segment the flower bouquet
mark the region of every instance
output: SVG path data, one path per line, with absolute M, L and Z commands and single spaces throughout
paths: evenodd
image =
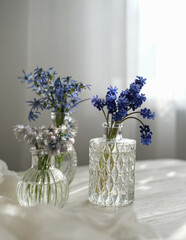
M 80 100 L 79 95 L 83 90 L 90 89 L 90 85 L 85 85 L 72 79 L 73 78 L 68 76 L 63 78 L 59 77 L 56 77 L 56 72 L 50 67 L 46 72 L 41 68 L 37 67 L 33 73 L 27 74 L 23 70 L 23 76 L 18 78 L 24 83 L 27 83 L 32 90 L 38 95 L 38 99 L 34 98 L 33 100 L 27 102 L 31 108 L 28 117 L 29 121 L 34 121 L 38 118 L 41 111 L 46 110 L 51 110 L 52 127 L 60 128 L 67 122 L 70 129 L 61 139 L 61 143 L 63 151 L 59 152 L 59 147 L 53 150 L 58 151 L 58 155 L 56 157 L 56 167 L 60 169 L 66 176 L 69 183 L 71 183 L 74 177 L 76 171 L 77 163 L 77 157 L 75 149 L 73 145 L 75 141 L 75 136 L 77 132 L 77 125 L 75 121 L 72 116 L 75 107 L 76 107 L 82 102 L 83 102 L 89 99 Z M 54 148 L 60 146 L 54 144 L 50 146 Z M 63 146 L 66 144 L 66 147 Z

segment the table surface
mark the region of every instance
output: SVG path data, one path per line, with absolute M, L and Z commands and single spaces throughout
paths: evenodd
M 136 161 L 136 170 L 135 201 L 133 205 L 134 211 L 136 212 L 136 216 L 139 222 L 151 225 L 157 233 L 164 238 L 172 236 L 176 233 L 175 232 L 183 228 L 185 235 L 186 227 L 186 161 L 173 159 L 161 159 L 157 160 Z M 88 166 L 81 167 L 78 167 L 76 175 L 70 187 L 70 193 L 69 200 L 66 206 L 68 208 L 74 207 L 74 201 L 78 205 L 76 206 L 88 204 Z

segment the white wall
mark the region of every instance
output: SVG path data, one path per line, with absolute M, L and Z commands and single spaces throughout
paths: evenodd
M 20 69 L 27 68 L 27 49 L 28 41 L 27 37 L 28 25 L 28 20 L 27 16 L 28 12 L 28 1 L 24 0 L 18 0 L 14 1 L 10 0 L 2 0 L 0 3 L 0 158 L 6 161 L 12 169 L 18 169 L 19 166 L 26 167 L 27 163 L 23 160 L 24 156 L 24 149 L 14 138 L 12 131 L 12 126 L 20 122 L 20 123 L 25 121 L 25 111 L 24 113 L 25 105 L 25 94 L 26 94 L 24 86 L 21 85 L 16 78 L 20 73 Z

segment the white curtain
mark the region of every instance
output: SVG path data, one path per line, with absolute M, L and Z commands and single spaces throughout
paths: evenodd
M 8 163 L 10 169 L 22 170 L 30 166 L 30 157 L 28 149 L 24 143 L 18 143 L 12 133 L 12 126 L 19 123 L 30 124 L 27 119 L 29 109 L 24 101 L 29 100 L 33 97 L 30 91 L 15 78 L 21 74 L 22 69 L 31 72 L 37 65 L 46 69 L 53 66 L 60 76 L 70 75 L 75 79 L 92 85 L 92 91 L 84 94 L 82 98 L 90 97 L 96 94 L 104 96 L 106 92 L 106 88 L 111 85 L 117 85 L 120 90 L 125 89 L 135 78 L 137 74 L 148 78 L 147 85 L 143 91 L 147 96 L 147 104 L 157 115 L 156 120 L 150 123 L 154 133 L 151 146 L 146 148 L 140 144 L 139 125 L 133 121 L 126 123 L 123 133 L 125 137 L 137 139 L 137 159 L 169 157 L 185 158 L 184 138 L 186 134 L 185 121 L 186 115 L 183 109 L 185 98 L 184 60 L 185 54 L 185 31 L 184 27 L 185 17 L 184 12 L 185 8 L 184 1 L 152 0 L 41 0 L 0 0 L 0 28 L 1 32 L 0 45 L 0 79 L 1 83 L 0 94 L 1 98 L 0 105 L 1 115 L 0 134 L 0 157 Z M 89 101 L 78 107 L 76 115 L 79 125 L 79 130 L 75 145 L 78 156 L 79 164 L 88 164 L 88 145 L 91 138 L 102 136 L 101 124 L 104 120 L 102 114 L 92 107 Z M 30 125 L 50 124 L 50 114 L 44 113 L 38 121 Z
M 157 115 L 156 119 L 153 123 L 154 133 L 154 137 L 152 146 L 153 150 L 153 157 L 157 158 L 162 157 L 168 157 L 186 159 L 186 145 L 185 141 L 186 135 L 186 79 L 185 75 L 186 63 L 185 59 L 186 53 L 186 29 L 185 27 L 186 17 L 185 13 L 186 9 L 186 2 L 183 0 L 174 1 L 176 0 L 139 0 L 139 19 L 138 60 L 138 72 L 149 79 L 145 90 L 150 103 L 150 107 L 155 110 Z

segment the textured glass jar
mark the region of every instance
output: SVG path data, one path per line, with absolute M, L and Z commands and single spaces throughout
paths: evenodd
M 134 140 L 122 138 L 121 130 L 123 126 L 122 124 L 118 125 L 112 128 L 105 123 L 104 122 L 103 126 L 105 133 L 102 138 L 97 138 L 90 140 L 89 151 L 89 200 L 91 203 L 106 206 L 123 206 L 131 204 L 134 200 L 135 173 L 136 147 L 136 141 Z
M 64 173 L 70 185 L 75 175 L 77 166 L 77 155 L 74 147 L 73 144 L 68 143 L 66 151 L 61 153 L 61 159 L 59 162 L 56 158 L 56 167 Z M 64 121 L 67 120 L 69 119 L 67 118 L 71 118 L 70 114 L 66 113 L 57 113 L 53 112 L 51 113 L 52 125 L 56 127 L 60 127 L 60 125 L 64 124 Z
M 38 150 L 34 147 L 30 149 L 32 156 L 32 164 L 31 168 L 26 171 L 19 181 L 17 185 L 17 195 L 18 201 L 21 206 L 27 206 L 46 205 L 55 206 L 61 208 L 66 204 L 69 194 L 69 189 L 68 182 L 64 174 L 55 167 L 55 161 L 54 157 L 49 157 L 47 153 L 42 150 Z

